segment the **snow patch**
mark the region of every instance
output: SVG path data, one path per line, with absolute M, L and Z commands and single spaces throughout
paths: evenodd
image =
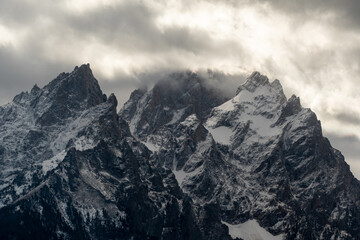
M 125 211 L 119 211 L 119 216 L 121 220 L 125 220 L 127 215 Z
M 184 170 L 172 170 L 173 174 L 174 174 L 179 186 L 181 187 L 183 183 L 183 182 L 192 177 L 196 175 L 198 175 L 202 168 L 200 167 L 199 167 L 193 171 L 189 172 L 185 172 Z
M 187 176 L 187 172 L 186 174 L 183 170 L 175 171 L 177 170 L 173 170 L 173 172 L 177 181 L 179 185 L 180 187 Z
M 249 220 L 245 222 L 240 224 L 234 225 L 227 223 L 223 221 L 221 222 L 230 228 L 229 229 L 229 234 L 233 239 L 240 238 L 246 240 L 283 240 L 284 238 L 283 234 L 282 234 L 275 236 L 268 232 L 266 229 L 262 228 L 256 220 Z
M 115 148 L 112 149 L 114 154 L 115 154 L 115 156 L 119 158 L 123 158 L 123 154 L 119 149 Z
M 194 114 L 193 114 L 189 116 L 182 122 L 180 124 L 184 126 L 190 126 L 188 127 L 194 126 L 194 124 L 199 122 L 199 121 L 196 115 Z
M 15 185 L 14 188 L 14 189 L 16 193 L 16 195 L 18 195 L 22 194 L 25 188 L 25 185 L 21 185 L 19 186 Z
M 171 121 L 166 124 L 169 125 L 170 125 L 178 122 L 178 120 L 179 122 L 182 116 L 183 116 L 186 109 L 187 108 L 183 108 L 183 109 L 176 110 L 173 114 L 173 117 Z
M 144 109 L 147 104 L 147 102 L 150 97 L 150 93 L 148 92 L 141 98 L 139 102 L 136 103 L 136 111 L 133 117 L 128 124 L 129 125 L 129 129 L 132 135 L 134 135 L 136 129 L 141 119 L 142 114 L 144 111 Z
M 91 149 L 92 149 L 98 144 L 96 143 L 95 143 L 93 139 L 89 138 L 84 137 L 86 136 L 82 136 L 76 140 L 74 144 L 76 149 L 76 150 L 81 151 L 85 151 Z
M 255 115 L 251 116 L 251 114 L 248 119 L 248 121 L 251 121 L 250 127 L 251 125 L 252 129 L 256 130 L 257 132 L 260 136 L 269 137 L 273 136 L 278 135 L 281 133 L 281 129 L 274 127 L 270 126 L 274 123 L 274 120 L 271 120 L 264 117 L 263 116 Z
M 235 99 L 232 99 L 230 100 L 215 108 L 215 109 L 225 111 L 227 112 L 235 110 L 235 103 L 236 105 Z
M 142 142 L 150 151 L 155 152 L 159 150 L 159 146 L 157 146 L 153 143 L 149 141 L 142 141 Z
M 66 155 L 66 151 L 64 149 L 63 151 L 56 155 L 50 159 L 42 162 L 42 168 L 44 175 L 49 171 L 50 171 L 56 168 L 60 162 L 64 159 Z
M 83 129 L 90 125 L 93 119 L 89 116 L 90 112 L 91 111 L 87 111 L 83 113 L 79 116 L 79 117 L 72 121 L 67 127 L 67 128 L 60 132 L 56 139 L 51 147 L 54 153 L 56 153 L 61 150 L 66 148 L 66 146 L 71 139 L 75 139 L 77 138 L 77 134 Z M 89 147 L 87 142 L 86 144 L 82 142 L 85 141 L 85 137 L 81 137 L 79 141 L 80 142 L 76 141 L 78 145 L 77 146 L 80 150 L 84 144 L 84 148 Z
M 231 137 L 233 133 L 233 130 L 230 128 L 225 126 L 221 126 L 213 129 L 210 127 L 206 127 L 213 137 L 215 141 L 221 144 L 227 145 L 231 145 Z
M 59 200 L 57 200 L 57 202 L 58 210 L 59 210 L 62 217 L 65 222 L 70 228 L 74 230 L 75 228 L 68 215 L 67 210 L 67 203 L 63 202 Z

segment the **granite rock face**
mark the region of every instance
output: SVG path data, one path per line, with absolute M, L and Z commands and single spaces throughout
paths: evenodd
M 35 85 L 31 91 L 18 94 L 12 102 L 0 108 L 0 236 L 5 239 L 220 239 L 247 238 L 230 230 L 242 225 L 242 232 L 249 222 L 259 223 L 260 230 L 277 239 L 360 239 L 360 183 L 352 174 L 342 155 L 322 135 L 321 125 L 316 116 L 310 109 L 303 108 L 297 96 L 287 99 L 278 80 L 270 83 L 267 77 L 255 72 L 238 89 L 231 100 L 206 83 L 207 79 L 192 72 L 175 73 L 160 81 L 150 90 L 135 90 L 118 114 L 116 110 L 117 102 L 115 95 L 107 97 L 103 94 L 88 65 L 82 65 L 70 73 L 62 73 L 42 89 Z

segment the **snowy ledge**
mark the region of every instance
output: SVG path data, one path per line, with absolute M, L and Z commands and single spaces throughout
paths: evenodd
M 256 220 L 249 220 L 245 222 L 240 224 L 234 225 L 221 221 L 223 225 L 224 223 L 229 229 L 229 235 L 234 239 L 238 238 L 246 240 L 282 240 L 284 239 L 284 235 L 282 234 L 275 236 L 268 232 L 266 229 L 262 228 Z

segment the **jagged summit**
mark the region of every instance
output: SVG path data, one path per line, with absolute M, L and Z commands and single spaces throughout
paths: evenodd
M 262 75 L 258 72 L 253 72 L 247 79 L 245 83 L 238 87 L 236 94 L 237 95 L 242 92 L 249 92 L 255 94 L 256 90 L 258 94 L 267 94 L 264 92 L 268 92 L 272 95 L 276 94 L 275 95 L 277 96 L 277 100 L 283 103 L 286 101 L 286 98 L 281 84 L 279 80 L 275 79 L 274 81 L 270 83 L 268 77 L 264 75 Z
M 26 102 L 31 102 L 34 108 L 38 104 L 43 105 L 42 101 L 46 99 L 47 102 L 52 102 L 60 104 L 65 104 L 67 108 L 77 107 L 78 103 L 85 101 L 87 102 L 88 106 L 93 106 L 106 101 L 106 95 L 102 93 L 99 85 L 90 68 L 89 64 L 85 64 L 77 67 L 70 73 L 61 73 L 52 81 L 41 89 L 36 83 L 30 92 L 23 92 L 14 97 L 13 101 L 14 103 L 23 104 Z
M 256 88 L 260 86 L 269 85 L 269 80 L 266 75 L 261 75 L 260 73 L 255 71 L 247 78 L 245 83 L 239 87 L 236 93 L 236 96 L 241 90 L 245 89 L 251 92 L 253 92 Z
M 69 73 L 62 73 L 50 83 L 43 88 L 50 93 L 48 94 L 54 93 L 54 97 L 59 101 L 73 101 L 77 102 L 81 101 L 86 100 L 90 106 L 93 106 L 105 101 L 106 101 L 106 97 L 102 92 L 99 85 L 92 72 L 89 64 L 84 64 L 79 67 L 74 68 L 73 72 Z
M 161 126 L 168 124 L 171 125 L 183 120 L 188 116 L 195 113 L 199 119 L 203 120 L 209 113 L 212 108 L 224 102 L 227 98 L 218 94 L 216 90 L 211 88 L 204 84 L 206 80 L 194 72 L 183 72 L 173 73 L 166 78 L 161 80 L 149 91 L 139 90 L 135 90 L 128 101 L 121 110 L 120 114 L 125 120 L 129 121 L 130 129 L 135 136 L 140 137 L 145 133 L 155 132 L 161 128 Z
M 90 64 L 88 62 L 87 64 L 83 64 L 79 66 L 81 67 L 77 66 L 75 66 L 74 69 L 75 72 L 77 70 L 82 71 L 89 72 L 89 71 L 91 72 Z
M 37 94 L 41 89 L 39 88 L 37 84 L 35 84 L 31 90 L 30 93 L 33 95 Z
M 288 100 L 286 104 L 283 108 L 281 112 L 281 114 L 278 120 L 278 123 L 284 122 L 286 118 L 296 114 L 300 112 L 302 109 L 301 103 L 300 102 L 300 98 L 294 95 L 292 95 Z

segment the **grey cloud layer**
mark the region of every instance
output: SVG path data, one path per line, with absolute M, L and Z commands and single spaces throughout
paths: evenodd
M 177 27 L 167 28 L 162 31 L 155 25 L 155 19 L 158 15 L 157 11 L 139 3 L 124 3 L 95 9 L 85 14 L 74 14 L 62 10 L 60 3 L 50 5 L 48 1 L 41 1 L 36 4 L 22 0 L 0 1 L 0 23 L 16 31 L 26 30 L 25 36 L 26 40 L 22 44 L 21 49 L 17 49 L 10 46 L 1 48 L 0 56 L 2 72 L 1 79 L 1 84 L 7 88 L 6 93 L 10 89 L 26 89 L 35 82 L 41 84 L 54 77 L 57 72 L 64 69 L 71 70 L 71 66 L 83 63 L 70 55 L 66 61 L 62 59 L 53 60 L 48 58 L 67 47 L 72 48 L 74 57 L 85 48 L 88 41 L 95 41 L 125 55 L 142 54 L 155 63 L 154 72 L 165 71 L 171 71 L 186 68 L 183 63 L 187 55 L 194 57 L 202 56 L 210 58 L 214 55 L 225 58 L 230 54 L 241 56 L 241 45 L 231 40 L 213 41 L 207 32 L 199 30 L 195 32 L 186 27 Z M 5 88 L 0 92 L 5 100 Z M 118 72 L 116 79 L 124 73 Z M 75 47 L 70 44 L 79 43 Z M 44 21 L 50 22 L 43 26 Z M 52 44 L 52 50 L 48 47 Z M 16 91 L 10 91 L 11 95 Z

